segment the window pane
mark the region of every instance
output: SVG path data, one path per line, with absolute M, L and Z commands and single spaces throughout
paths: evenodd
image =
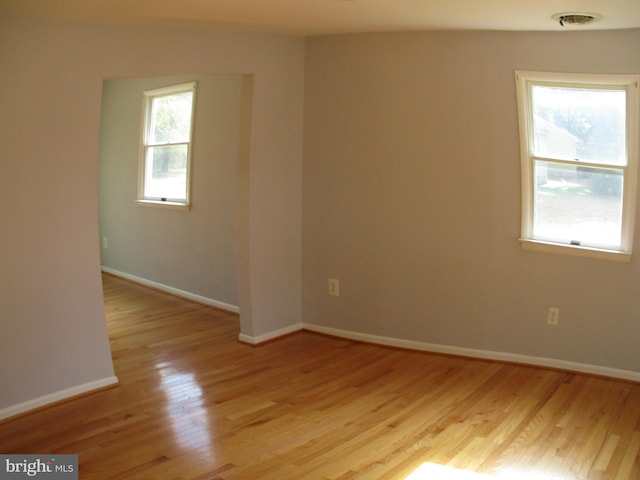
M 151 113 L 150 140 L 150 144 L 188 142 L 190 138 L 191 114 L 193 92 L 185 92 L 179 94 L 156 97 L 152 99 Z
M 149 147 L 147 151 L 147 158 L 145 175 L 144 194 L 145 197 L 174 199 L 186 200 L 187 170 L 187 159 L 188 145 L 170 145 L 172 146 Z
M 585 246 L 619 247 L 621 242 L 623 174 L 621 170 L 604 168 L 594 168 L 540 161 L 536 161 L 534 169 L 535 177 L 534 202 L 534 219 L 533 232 L 534 238 L 565 242 L 576 241 Z
M 534 155 L 540 157 L 563 159 L 575 159 L 612 165 L 624 165 L 626 161 L 625 140 L 625 124 L 626 92 L 622 90 L 607 90 L 540 86 L 534 85 L 532 89 L 532 96 L 534 119 Z

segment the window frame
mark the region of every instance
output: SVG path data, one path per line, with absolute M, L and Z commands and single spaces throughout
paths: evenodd
M 197 81 L 189 82 L 143 91 L 140 144 L 139 151 L 138 186 L 137 202 L 142 205 L 163 207 L 171 209 L 186 210 L 190 209 L 191 201 L 192 146 L 193 142 L 196 104 Z M 148 149 L 152 147 L 178 145 L 186 145 L 187 149 L 186 168 L 186 186 L 185 199 L 166 197 L 151 197 L 145 195 L 145 181 L 146 177 Z M 192 92 L 190 128 L 188 142 L 151 143 L 149 140 L 151 135 L 152 105 L 155 98 L 180 94 L 187 92 Z
M 638 88 L 640 75 L 620 74 L 592 74 L 539 72 L 515 70 L 521 162 L 521 234 L 519 241 L 524 249 L 538 251 L 596 258 L 629 263 L 632 253 L 636 200 L 638 149 L 638 131 L 640 110 Z M 619 248 L 601 248 L 584 245 L 577 245 L 540 238 L 533 236 L 534 208 L 534 165 L 536 161 L 548 161 L 565 164 L 579 162 L 580 165 L 591 166 L 597 165 L 622 170 L 623 176 L 621 241 Z M 555 158 L 538 157 L 534 155 L 533 106 L 531 92 L 534 85 L 570 87 L 601 88 L 607 90 L 624 90 L 626 94 L 626 165 L 609 165 L 577 160 L 573 162 Z

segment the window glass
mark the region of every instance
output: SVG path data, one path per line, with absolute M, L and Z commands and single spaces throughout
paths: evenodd
M 618 247 L 621 242 L 622 220 L 622 172 L 614 169 L 585 167 L 542 161 L 536 161 L 534 166 L 536 182 L 534 193 L 534 210 L 533 237 L 579 245 L 583 243 L 604 247 Z
M 624 90 L 613 90 L 555 87 L 534 85 L 531 91 L 534 117 L 534 155 L 540 157 L 599 162 L 608 164 L 621 165 L 626 163 L 625 140 L 625 117 L 626 95 Z
M 166 146 L 149 147 L 147 151 L 146 171 L 145 180 L 145 196 L 156 198 L 186 199 L 187 173 L 187 145 L 170 145 Z
M 185 92 L 179 94 L 169 95 L 153 98 L 151 104 L 151 123 L 149 143 L 153 144 L 164 143 L 169 143 L 188 142 L 190 137 L 192 101 L 193 92 Z

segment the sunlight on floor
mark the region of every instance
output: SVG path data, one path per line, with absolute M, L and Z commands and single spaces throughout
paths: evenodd
M 456 469 L 452 467 L 438 465 L 431 463 L 423 463 L 421 466 L 408 476 L 405 480 L 441 480 L 488 480 L 494 477 L 484 474 L 480 474 L 475 472 Z
M 556 476 L 550 476 L 542 474 L 529 472 L 523 472 L 511 469 L 507 470 L 502 470 L 496 474 L 484 474 L 466 470 L 462 470 L 451 467 L 425 462 L 404 480 L 499 480 L 549 480 L 559 478 Z

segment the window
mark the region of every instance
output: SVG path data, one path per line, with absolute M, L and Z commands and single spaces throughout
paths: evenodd
M 638 75 L 594 75 L 543 73 L 516 71 L 522 170 L 522 211 L 521 242 L 524 248 L 605 258 L 629 262 L 632 246 L 638 148 Z
M 158 89 L 145 91 L 143 95 L 143 118 L 140 163 L 138 202 L 183 207 L 188 207 L 190 196 L 190 163 L 193 123 L 193 110 L 196 84 L 194 82 Z

